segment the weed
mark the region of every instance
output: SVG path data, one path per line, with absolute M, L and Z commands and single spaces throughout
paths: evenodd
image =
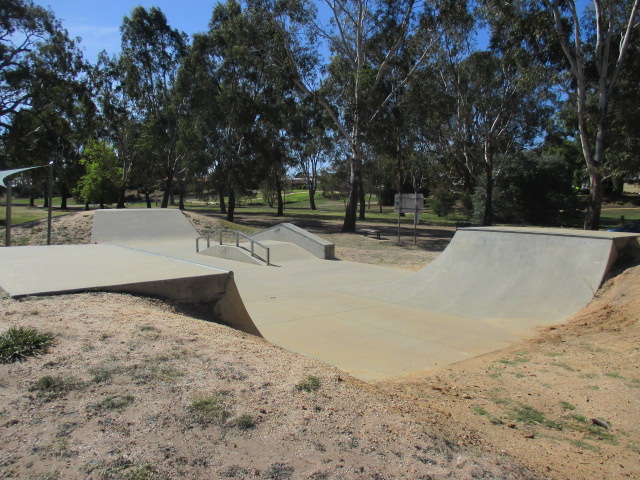
M 81 386 L 78 382 L 71 378 L 65 378 L 58 376 L 47 376 L 42 377 L 29 387 L 29 391 L 36 392 L 37 397 L 46 402 L 51 401 L 64 395 L 68 392 Z
M 620 379 L 624 379 L 624 377 L 617 372 L 613 371 L 615 372 L 605 372 L 604 375 L 611 378 Z
M 148 464 L 137 465 L 129 460 L 120 458 L 110 462 L 96 461 L 89 462 L 84 465 L 84 469 L 87 474 L 94 474 L 99 478 L 107 480 L 115 479 L 130 480 L 159 480 L 163 478 L 158 475 L 153 467 Z
M 597 374 L 593 373 L 586 373 L 581 375 L 581 378 L 588 379 L 592 379 L 597 378 Z
M 630 383 L 628 386 L 631 388 L 640 388 L 640 379 L 631 379 Z
M 99 336 L 99 340 L 104 342 L 105 341 L 112 337 L 112 335 L 111 334 L 103 333 Z
M 581 423 L 585 423 L 584 424 L 588 423 L 588 422 L 587 418 L 583 415 L 579 414 L 575 413 L 577 414 L 572 414 L 571 417 L 575 420 Z
M 321 386 L 321 382 L 319 378 L 313 375 L 308 375 L 296 385 L 297 390 L 302 391 L 310 392 L 318 390 Z
M 542 413 L 530 406 L 523 404 L 521 404 L 513 410 L 513 419 L 526 424 L 536 424 L 544 426 L 551 429 L 562 430 L 562 426 L 561 425 L 546 418 Z
M 597 451 L 600 449 L 599 448 L 581 440 L 567 439 L 568 442 L 573 445 L 579 448 L 587 450 Z
M 575 410 L 576 408 L 575 406 L 570 403 L 563 401 L 561 401 L 560 404 L 563 410 L 566 411 L 571 410 Z
M 586 387 L 587 388 L 591 390 L 599 390 L 600 388 L 599 386 L 595 385 L 591 385 Z
M 0 337 L 0 363 L 12 363 L 24 361 L 29 357 L 39 355 L 47 352 L 48 348 L 54 344 L 53 335 L 48 333 L 39 333 L 36 329 L 23 327 L 13 328 L 13 327 L 4 332 Z
M 487 418 L 490 422 L 491 423 L 495 425 L 500 425 L 504 423 L 502 420 L 497 417 L 494 416 L 487 412 L 484 408 L 480 407 L 474 407 L 473 409 L 474 413 L 475 413 L 482 416 L 486 416 Z
M 221 423 L 227 420 L 231 416 L 231 412 L 226 407 L 222 394 L 216 394 L 211 396 L 198 398 L 192 401 L 191 405 L 189 407 L 189 411 L 193 414 L 195 419 L 198 423 L 205 424 L 209 423 L 213 421 Z
M 103 383 L 111 380 L 113 376 L 116 371 L 115 369 L 110 369 L 102 367 L 97 367 L 95 368 L 89 368 L 89 372 L 92 376 L 92 381 L 95 383 Z
M 249 471 L 237 465 L 233 465 L 226 468 L 220 473 L 223 478 L 245 478 L 249 475 Z
M 233 421 L 234 426 L 242 430 L 248 430 L 253 428 L 256 426 L 256 422 L 254 418 L 250 415 L 246 414 L 242 414 Z
M 520 373 L 516 373 L 515 376 L 517 378 L 524 378 L 525 376 L 524 374 Z
M 568 371 L 575 371 L 575 369 L 565 363 L 552 363 L 553 366 L 559 367 Z
M 160 330 L 154 326 L 150 325 L 142 325 L 140 328 L 141 331 L 145 332 L 149 332 L 160 333 Z
M 57 480 L 61 478 L 60 476 L 60 472 L 56 470 L 56 471 L 49 472 L 37 474 L 32 475 L 27 478 L 30 480 Z
M 126 395 L 122 396 L 108 396 L 103 400 L 87 408 L 93 410 L 98 413 L 100 413 L 109 410 L 121 410 L 128 406 L 134 401 L 134 397 L 130 395 Z
M 264 480 L 284 480 L 292 478 L 294 472 L 294 468 L 290 467 L 285 464 L 281 463 L 275 463 L 269 467 L 265 474 Z

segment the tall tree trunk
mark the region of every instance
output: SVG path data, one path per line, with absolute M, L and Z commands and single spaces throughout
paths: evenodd
M 184 186 L 184 182 L 182 181 L 183 180 L 179 181 L 179 207 L 178 207 L 181 211 L 185 209 L 184 202 L 185 190 Z
M 35 195 L 33 189 L 33 187 L 30 192 L 29 202 L 29 206 L 32 207 L 36 206 L 35 205 Z
M 602 177 L 599 172 L 592 170 L 590 174 L 590 193 L 588 199 L 587 213 L 585 218 L 584 229 L 587 230 L 598 230 L 600 225 L 600 219 L 603 195 Z
M 359 200 L 359 186 L 361 182 L 362 154 L 361 150 L 358 147 L 350 159 L 350 189 L 342 230 L 343 233 L 356 231 L 356 226 L 357 212 Z
M 167 175 L 162 203 L 161 204 L 161 208 L 168 208 L 170 196 L 172 195 L 173 179 L 174 173 L 170 171 Z
M 117 209 L 121 209 L 125 208 L 125 203 L 126 185 L 122 184 L 119 189 L 117 205 L 116 206 Z
M 225 193 L 224 189 L 221 186 L 218 190 L 218 193 L 220 201 L 220 213 L 222 214 L 226 214 L 227 212 L 224 195 Z
M 277 209 L 277 216 L 284 216 L 284 205 L 282 187 L 281 177 L 279 173 L 275 173 L 275 183 L 277 199 L 278 206 Z
M 234 220 L 235 202 L 235 192 L 234 188 L 229 188 L 229 196 L 228 203 L 227 216 L 226 218 L 228 222 L 233 222 Z
M 363 185 L 362 176 L 360 176 L 358 188 L 359 200 L 360 209 L 359 210 L 359 219 L 361 220 L 365 220 L 366 208 L 366 199 L 364 190 Z
M 494 180 L 493 182 L 492 168 L 488 166 L 486 168 L 486 175 L 485 198 L 484 213 L 482 222 L 482 226 L 488 226 L 492 225 L 493 217 L 492 206 L 493 186 Z
M 62 182 L 62 183 L 59 188 L 60 188 L 61 196 L 61 210 L 66 210 L 68 209 L 67 200 L 69 193 L 68 187 L 66 182 Z
M 316 190 L 315 186 L 310 185 L 309 188 L 309 195 L 310 209 L 313 210 L 317 210 L 317 208 L 315 202 L 315 196 Z

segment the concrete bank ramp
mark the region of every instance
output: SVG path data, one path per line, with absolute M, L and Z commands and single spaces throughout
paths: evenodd
M 91 241 L 95 243 L 110 243 L 122 245 L 142 245 L 150 243 L 163 243 L 180 241 L 195 245 L 195 240 L 199 235 L 181 211 L 176 209 L 118 209 L 114 210 L 95 210 Z
M 138 294 L 168 299 L 182 303 L 211 304 L 218 318 L 236 328 L 259 335 L 239 296 L 232 273 L 212 266 L 204 265 L 142 251 L 137 249 L 114 245 L 59 245 L 0 248 L 0 287 L 12 297 L 74 293 L 90 291 L 103 291 Z
M 535 320 L 550 323 L 559 321 L 571 315 L 587 304 L 601 285 L 609 269 L 623 250 L 639 252 L 637 234 L 556 229 L 512 228 L 460 228 L 443 253 L 430 264 L 415 274 L 401 280 L 351 292 L 363 296 L 449 315 L 481 320 Z

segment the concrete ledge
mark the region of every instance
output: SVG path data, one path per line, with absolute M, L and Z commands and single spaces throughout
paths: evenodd
M 252 257 L 249 252 L 234 246 L 224 245 L 214 245 L 199 252 L 200 254 L 219 258 L 248 263 L 256 265 L 263 265 L 259 261 Z
M 335 244 L 327 241 L 313 234 L 290 223 L 283 223 L 253 235 L 251 238 L 255 240 L 262 241 L 271 240 L 285 242 L 291 242 L 308 251 L 318 258 L 330 260 L 335 258 Z

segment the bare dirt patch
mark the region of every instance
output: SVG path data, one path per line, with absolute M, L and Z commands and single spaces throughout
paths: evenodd
M 476 445 L 491 451 L 505 453 L 540 473 L 556 479 L 593 479 L 640 478 L 640 318 L 640 266 L 634 266 L 609 281 L 588 306 L 567 322 L 544 330 L 534 337 L 510 348 L 439 370 L 383 383 L 378 386 L 391 395 L 398 395 L 404 399 L 407 414 L 425 424 L 431 424 L 453 442 L 462 445 Z
M 11 326 L 35 327 L 53 334 L 56 343 L 49 353 L 21 363 L 1 365 L 0 434 L 3 439 L 0 466 L 3 478 L 186 478 L 361 479 L 384 478 L 527 478 L 527 472 L 506 459 L 449 444 L 419 423 L 396 412 L 394 404 L 336 369 L 274 346 L 261 339 L 181 314 L 166 303 L 120 294 L 94 293 L 22 300 L 0 299 L 0 332 Z

